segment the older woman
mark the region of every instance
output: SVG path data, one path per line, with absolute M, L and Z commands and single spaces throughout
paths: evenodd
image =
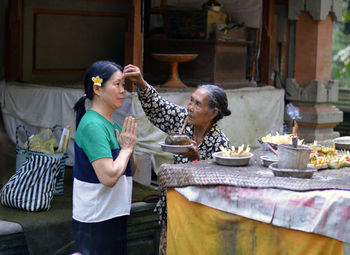
M 198 87 L 191 96 L 186 108 L 169 102 L 161 97 L 154 88 L 145 82 L 138 67 L 131 65 L 124 66 L 124 77 L 136 83 L 138 87 L 138 96 L 145 113 L 153 124 L 164 132 L 168 134 L 179 131 L 185 123 L 184 134 L 188 135 L 191 139 L 193 145 L 188 153 L 178 155 L 174 155 L 174 163 L 186 163 L 190 161 L 203 160 L 212 158 L 213 153 L 220 151 L 220 147 L 228 148 L 230 145 L 227 137 L 218 126 L 217 122 L 224 117 L 231 114 L 228 105 L 226 93 L 222 89 L 215 85 L 203 85 Z M 160 254 L 166 254 L 166 209 L 165 190 L 161 199 L 156 208 L 162 216 L 161 218 L 163 222 L 160 244 Z
M 184 130 L 184 134 L 188 135 L 192 140 L 193 147 L 188 153 L 180 155 L 174 155 L 174 163 L 186 163 L 190 161 L 208 159 L 212 158 L 212 154 L 220 150 L 220 146 L 227 148 L 229 147 L 229 140 L 226 135 L 222 132 L 217 123 L 222 118 L 231 114 L 228 106 L 226 93 L 222 89 L 215 85 L 203 85 L 198 87 L 191 96 L 186 108 L 177 105 L 167 101 L 160 96 L 154 88 L 145 82 L 138 68 L 132 64 L 124 67 L 124 77 L 131 80 L 137 84 L 138 88 L 138 96 L 145 113 L 153 124 L 164 132 L 168 134 L 179 131 L 187 119 L 187 123 Z
M 112 118 L 112 112 L 122 106 L 124 97 L 124 80 L 122 67 L 111 61 L 96 61 L 86 70 L 84 81 L 85 95 L 81 97 L 75 105 L 76 116 L 75 155 L 73 193 L 73 233 L 77 248 L 80 253 L 85 255 L 100 254 L 127 254 L 127 217 L 130 213 L 131 204 L 133 152 L 136 141 L 137 125 L 133 117 L 128 117 L 124 120 L 123 129 Z M 92 101 L 91 109 L 85 111 L 85 104 L 86 97 Z

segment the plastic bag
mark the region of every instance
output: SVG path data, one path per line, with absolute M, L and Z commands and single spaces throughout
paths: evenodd
M 51 129 L 45 129 L 39 133 L 30 137 L 29 136 L 30 150 L 34 151 L 46 153 L 53 154 L 55 149 L 57 146 L 57 141 L 55 137 L 53 136 L 52 131 Z M 27 141 L 24 145 L 24 148 L 27 148 Z

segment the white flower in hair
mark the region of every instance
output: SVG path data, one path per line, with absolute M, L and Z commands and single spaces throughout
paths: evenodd
M 92 77 L 92 81 L 94 82 L 94 85 L 101 86 L 101 85 L 103 81 L 103 79 L 98 76 L 94 77 Z

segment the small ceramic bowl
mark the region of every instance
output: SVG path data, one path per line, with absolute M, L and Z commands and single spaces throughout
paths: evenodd
M 335 144 L 335 148 L 338 150 L 350 150 L 350 136 L 342 136 L 344 137 L 340 137 L 333 140 L 333 141 Z
M 251 153 L 250 152 L 248 156 L 236 157 L 227 157 L 222 155 L 222 152 L 217 152 L 213 154 L 213 158 L 215 159 L 216 163 L 220 165 L 231 166 L 244 166 L 249 164 L 250 158 L 254 155 Z
M 273 155 L 269 156 L 261 156 L 260 158 L 262 162 L 263 166 L 268 167 L 269 167 L 269 165 L 278 161 L 278 157 L 276 156 L 272 156 Z

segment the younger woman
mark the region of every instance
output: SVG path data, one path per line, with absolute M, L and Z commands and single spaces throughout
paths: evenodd
M 73 193 L 73 233 L 78 251 L 84 255 L 103 254 L 127 254 L 127 226 L 126 217 L 130 214 L 132 185 L 132 172 L 130 158 L 133 158 L 133 152 L 136 141 L 137 125 L 133 117 L 126 117 L 122 128 L 111 118 L 113 111 L 122 106 L 124 97 L 124 79 L 122 67 L 111 61 L 99 61 L 92 64 L 86 71 L 84 81 L 85 95 L 75 104 L 76 118 L 75 155 Z M 90 109 L 86 111 L 84 104 L 87 97 L 93 102 Z

